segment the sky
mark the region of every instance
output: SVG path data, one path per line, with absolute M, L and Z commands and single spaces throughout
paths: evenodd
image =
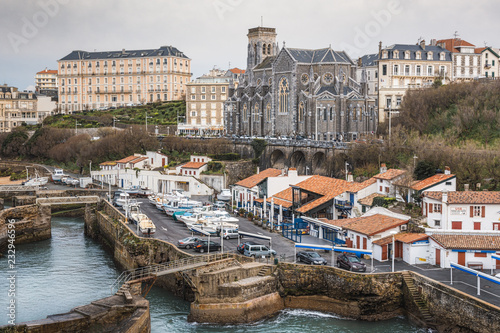
M 480 47 L 487 46 L 500 47 L 500 36 L 497 32 L 500 25 L 496 14 L 500 12 L 500 1 L 479 0 L 473 3 L 466 0 L 234 0 L 1 0 L 0 13 L 0 82 L 23 90 L 33 87 L 35 73 L 46 68 L 57 69 L 57 61 L 74 50 L 96 51 L 107 51 L 143 49 L 154 49 L 164 45 L 175 46 L 192 60 L 193 80 L 213 68 L 246 67 L 247 38 L 248 28 L 262 26 L 276 28 L 279 48 L 286 42 L 286 47 L 317 49 L 330 46 L 336 50 L 345 50 L 353 60 L 365 54 L 377 53 L 380 40 L 385 47 L 394 44 L 415 44 L 421 37 L 425 40 L 451 38 L 455 35 Z

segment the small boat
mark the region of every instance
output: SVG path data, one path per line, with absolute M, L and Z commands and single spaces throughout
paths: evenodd
M 172 217 L 175 212 L 180 211 L 189 211 L 195 208 L 199 208 L 203 207 L 201 202 L 187 199 L 182 199 L 180 200 L 172 201 L 167 204 L 163 205 L 163 209 L 168 216 Z
M 231 200 L 231 196 L 232 197 L 230 189 L 222 189 L 220 193 L 217 195 L 217 199 L 223 201 L 227 201 Z
M 120 207 L 127 204 L 127 202 L 129 199 L 129 194 L 124 192 L 116 192 L 115 194 L 114 205 Z
M 139 228 L 140 234 L 141 232 L 143 236 L 149 236 L 154 234 L 156 230 L 156 228 L 153 222 L 148 218 L 147 220 L 145 219 L 140 221 L 139 224 Z
M 54 169 L 54 173 L 53 171 L 51 178 L 52 176 L 52 181 L 57 182 L 61 181 L 62 178 L 67 176 L 68 175 L 64 174 L 64 170 L 62 169 Z

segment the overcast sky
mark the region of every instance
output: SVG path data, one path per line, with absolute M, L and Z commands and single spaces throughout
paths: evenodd
M 379 40 L 384 46 L 396 43 L 413 44 L 421 37 L 428 41 L 433 38 L 451 38 L 457 30 L 459 37 L 480 47 L 486 45 L 500 47 L 498 15 L 500 11 L 500 2 L 480 0 L 474 2 L 463 0 L 306 0 L 79 0 L 1 0 L 0 15 L 0 84 L 5 83 L 23 89 L 33 85 L 35 73 L 45 68 L 56 69 L 58 60 L 74 50 L 97 51 L 109 51 L 125 49 L 153 49 L 165 45 L 173 45 L 192 59 L 193 80 L 215 66 L 224 69 L 231 67 L 246 68 L 247 33 L 249 28 L 260 26 L 262 15 L 264 26 L 277 28 L 279 47 L 285 41 L 288 48 L 321 48 L 330 46 L 337 50 L 345 49 L 353 59 L 365 54 L 377 52 Z

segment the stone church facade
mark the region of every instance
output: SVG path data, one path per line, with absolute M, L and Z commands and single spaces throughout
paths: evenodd
M 330 48 L 312 50 L 288 48 L 284 45 L 279 50 L 276 40 L 276 32 L 274 28 L 257 27 L 249 30 L 247 69 L 237 88 L 229 87 L 229 98 L 225 103 L 225 127 L 228 134 L 255 136 L 295 136 L 300 135 L 311 139 L 325 141 L 338 140 L 343 141 L 354 140 L 365 134 L 371 134 L 376 131 L 378 120 L 378 112 L 374 101 L 367 97 L 365 83 L 361 84 L 356 80 L 356 65 L 345 52 L 334 51 Z

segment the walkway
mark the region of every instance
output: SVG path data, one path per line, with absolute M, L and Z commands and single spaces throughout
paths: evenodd
M 75 196 L 73 197 L 57 197 L 37 198 L 36 200 L 36 204 L 47 205 L 56 205 L 73 204 L 77 204 L 98 203 L 101 199 L 97 196 Z

